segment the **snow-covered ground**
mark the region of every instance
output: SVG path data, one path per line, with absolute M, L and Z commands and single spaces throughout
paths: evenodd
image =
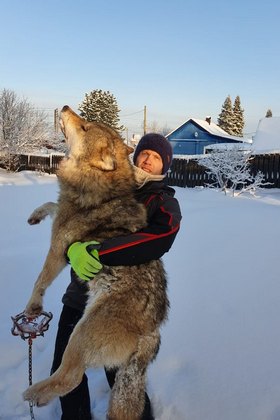
M 149 367 L 148 390 L 154 407 L 156 420 L 280 420 L 280 280 L 279 276 L 280 200 L 280 190 L 273 189 L 262 192 L 259 198 L 244 196 L 233 198 L 213 190 L 175 188 L 183 213 L 182 227 L 172 249 L 164 258 L 169 280 L 169 293 L 171 304 L 169 320 L 162 330 L 162 345 L 157 360 Z M 43 202 L 56 199 L 58 189 L 55 176 L 42 176 L 28 172 L 13 174 L 0 171 L 0 213 L 1 233 L 0 238 L 1 324 L 0 344 L 1 348 L 0 369 L 0 420 L 30 420 L 28 403 L 23 402 L 21 394 L 28 384 L 28 343 L 11 335 L 11 316 L 23 310 L 31 291 L 32 286 L 42 266 L 49 244 L 51 221 L 47 220 L 40 225 L 31 227 L 25 222 L 33 209 Z M 45 310 L 53 312 L 54 317 L 44 337 L 37 338 L 33 345 L 33 382 L 48 376 L 51 364 L 57 323 L 61 307 L 61 296 L 69 280 L 69 270 L 67 267 L 46 293 Z M 89 369 L 89 373 L 92 401 L 92 410 L 96 420 L 105 420 L 105 414 L 110 392 L 102 369 Z M 57 399 L 48 406 L 34 409 L 36 420 L 60 420 L 60 408 Z

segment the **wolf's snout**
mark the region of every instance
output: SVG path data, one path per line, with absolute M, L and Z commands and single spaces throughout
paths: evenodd
M 61 112 L 65 112 L 69 110 L 71 108 L 67 105 L 65 105 L 65 107 L 64 105 L 61 111 Z

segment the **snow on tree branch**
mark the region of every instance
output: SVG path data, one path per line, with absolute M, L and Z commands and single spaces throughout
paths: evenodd
M 224 102 L 220 113 L 218 119 L 218 125 L 229 134 L 241 137 L 243 136 L 243 130 L 245 122 L 244 121 L 244 109 L 242 109 L 241 104 L 240 97 L 238 96 L 236 97 L 233 106 L 230 95 L 228 95 Z
M 89 93 L 86 93 L 83 102 L 79 106 L 80 115 L 88 121 L 92 121 L 101 122 L 105 124 L 110 126 L 118 131 L 123 131 L 124 127 L 119 125 L 119 114 L 120 110 L 118 107 L 117 101 L 113 94 L 108 91 L 104 91 L 100 90 L 94 90 Z
M 35 110 L 31 104 L 25 99 L 19 99 L 13 91 L 5 89 L 0 94 L 0 151 L 2 158 L 9 162 L 12 156 L 33 151 L 39 151 L 44 145 L 48 139 L 49 134 L 48 125 L 46 121 L 47 116 L 44 112 Z
M 214 183 L 207 185 L 211 187 L 218 187 L 226 194 L 230 191 L 233 196 L 238 195 L 246 191 L 255 194 L 256 190 L 270 183 L 265 182 L 265 177 L 263 173 L 259 171 L 254 177 L 250 170 L 250 161 L 252 158 L 252 152 L 248 152 L 240 149 L 240 147 L 235 145 L 236 146 L 227 146 L 223 149 L 214 149 L 210 154 L 202 156 L 197 159 L 198 163 L 207 169 L 207 174 L 211 176 Z

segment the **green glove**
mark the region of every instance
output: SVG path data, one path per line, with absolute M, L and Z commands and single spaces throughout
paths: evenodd
M 98 250 L 100 247 L 100 243 L 96 241 L 92 241 L 88 242 L 75 242 L 69 246 L 67 252 L 67 256 L 72 267 L 74 271 L 80 279 L 87 281 L 93 279 L 98 272 L 102 269 L 103 265 L 100 263 Z

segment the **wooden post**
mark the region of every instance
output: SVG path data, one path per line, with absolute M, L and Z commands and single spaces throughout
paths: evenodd
M 57 134 L 59 131 L 59 118 L 58 111 L 57 107 L 54 111 L 54 129 Z
M 146 134 L 147 126 L 147 115 L 146 104 L 144 107 L 144 120 L 143 125 L 144 131 L 144 135 Z

